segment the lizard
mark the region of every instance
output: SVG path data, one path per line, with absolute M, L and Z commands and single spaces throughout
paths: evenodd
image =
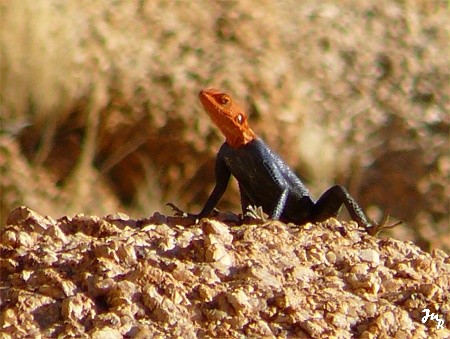
M 362 209 L 355 200 L 343 186 L 337 185 L 331 187 L 322 194 L 317 201 L 313 201 L 307 188 L 300 179 L 279 156 L 269 148 L 263 140 L 259 138 L 249 126 L 247 116 L 241 106 L 228 94 L 216 89 L 206 89 L 199 92 L 200 102 L 212 121 L 219 129 L 226 139 L 220 148 L 216 157 L 215 170 L 215 186 L 200 213 L 196 214 L 188 214 L 189 217 L 200 219 L 209 215 L 214 209 L 225 192 L 231 176 L 235 177 L 238 183 L 243 214 L 250 206 L 259 206 L 273 220 L 292 222 L 300 225 L 309 222 L 320 222 L 332 217 L 337 217 L 343 204 L 346 208 L 351 218 L 361 227 L 365 228 L 367 232 L 373 235 L 377 234 L 382 228 L 386 228 L 388 216 L 379 224 L 369 221 Z M 178 214 L 183 214 L 175 205 L 169 204 Z M 395 227 L 398 223 L 389 227 Z

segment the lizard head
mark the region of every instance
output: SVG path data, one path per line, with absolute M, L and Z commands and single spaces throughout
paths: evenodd
M 213 122 L 221 131 L 226 138 L 226 142 L 233 148 L 238 148 L 246 144 L 256 138 L 256 135 L 248 125 L 247 117 L 243 109 L 227 94 L 215 89 L 205 89 L 198 94 L 203 107 L 210 117 Z

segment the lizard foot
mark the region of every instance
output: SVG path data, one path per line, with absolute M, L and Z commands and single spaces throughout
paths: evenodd
M 170 207 L 174 213 L 175 216 L 180 217 L 188 217 L 189 215 L 188 213 L 184 212 L 175 205 L 172 203 L 166 203 L 166 206 Z
M 191 219 L 197 223 L 202 217 L 201 215 L 195 214 L 187 213 L 183 211 L 175 205 L 172 203 L 166 203 L 166 206 L 171 207 L 174 213 L 174 216 L 179 217 Z M 214 209 L 213 212 L 217 215 L 219 214 L 218 210 Z
M 385 215 L 379 223 L 377 222 L 372 222 L 372 227 L 366 229 L 368 233 L 369 234 L 373 236 L 377 236 L 380 232 L 386 229 L 390 229 L 405 223 L 403 221 L 399 221 L 391 225 L 388 225 L 389 221 L 389 215 Z
M 247 209 L 244 216 L 263 221 L 264 222 L 266 222 L 268 219 L 267 215 L 264 212 L 261 206 L 256 207 L 258 206 L 249 205 L 247 208 Z

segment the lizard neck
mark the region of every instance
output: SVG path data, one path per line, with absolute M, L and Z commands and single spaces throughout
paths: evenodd
M 213 122 L 220 130 L 225 137 L 228 144 L 233 148 L 240 148 L 256 138 L 256 135 L 250 127 L 248 126 L 247 117 L 243 109 L 227 94 L 214 89 L 205 89 L 198 94 L 203 107 Z
M 244 146 L 253 140 L 257 138 L 255 134 L 250 128 L 249 130 L 244 132 L 244 133 L 237 135 L 234 137 L 226 137 L 226 142 L 233 148 L 237 149 L 243 146 Z

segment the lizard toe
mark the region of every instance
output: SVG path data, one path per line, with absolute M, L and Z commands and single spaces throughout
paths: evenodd
M 372 227 L 368 228 L 367 229 L 368 233 L 373 236 L 377 236 L 380 232 L 386 229 L 390 229 L 405 223 L 403 221 L 399 221 L 393 224 L 389 225 L 388 226 L 390 216 L 389 215 L 385 215 L 380 222 L 378 222 L 372 221 Z

